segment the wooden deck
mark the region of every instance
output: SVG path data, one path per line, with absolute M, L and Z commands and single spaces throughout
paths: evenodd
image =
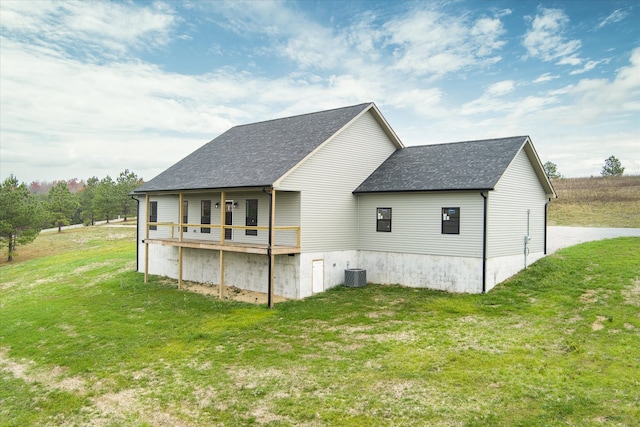
M 162 239 L 145 239 L 144 243 L 165 245 L 170 246 L 211 250 L 268 255 L 268 249 L 266 244 L 257 244 L 243 243 L 228 241 L 221 244 L 219 241 L 208 241 L 188 239 L 183 238 L 181 242 L 178 238 L 164 238 Z M 272 247 L 272 255 L 293 254 L 300 253 L 300 247 L 292 246 L 281 246 L 277 245 Z

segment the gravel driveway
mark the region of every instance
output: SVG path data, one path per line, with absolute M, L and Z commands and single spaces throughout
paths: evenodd
M 563 248 L 585 242 L 627 236 L 640 237 L 640 228 L 595 228 L 581 227 L 559 226 L 548 226 L 547 231 L 547 249 L 549 254 Z

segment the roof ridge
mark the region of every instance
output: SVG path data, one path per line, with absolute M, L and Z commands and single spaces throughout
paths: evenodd
M 425 144 L 408 146 L 404 148 L 414 148 L 432 146 L 454 145 L 454 144 L 477 143 L 481 142 L 496 141 L 521 138 L 528 138 L 528 135 L 516 135 L 518 136 L 505 137 L 495 138 L 491 138 L 475 140 L 458 141 L 441 143 Z
M 337 111 L 357 107 L 362 106 L 362 107 L 374 104 L 371 102 L 366 102 L 364 103 L 356 104 L 349 106 L 335 108 L 305 113 L 289 116 L 270 119 L 254 122 L 241 124 L 233 126 L 232 128 L 236 128 L 241 127 L 248 126 L 276 121 L 289 119 L 298 118 L 311 115 L 319 114 L 333 111 Z

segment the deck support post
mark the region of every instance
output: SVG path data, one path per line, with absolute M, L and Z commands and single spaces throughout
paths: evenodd
M 145 204 L 146 202 L 145 218 L 144 222 L 145 226 L 145 262 L 144 283 L 148 283 L 149 258 L 149 223 L 148 225 L 149 219 L 150 196 L 147 192 L 145 199 L 146 199 Z
M 219 279 L 219 299 L 223 299 L 224 293 L 223 295 L 224 279 L 224 250 L 220 250 L 219 261 L 219 274 L 220 272 Z
M 183 282 L 183 247 L 179 245 L 178 252 L 178 289 L 181 290 Z M 184 193 L 180 192 L 179 197 L 179 242 L 183 242 L 183 214 L 184 216 L 183 207 L 183 194 Z
M 273 297 L 274 291 L 274 278 L 275 260 L 275 256 L 273 252 L 274 236 L 275 213 L 276 199 L 276 191 L 272 188 L 270 193 L 269 228 L 268 245 L 267 250 L 269 258 L 269 265 L 268 272 L 269 276 L 268 293 L 268 307 L 273 309 L 274 305 Z
M 221 193 L 219 208 L 220 208 L 220 245 L 225 245 L 225 228 L 224 228 L 226 217 L 226 196 L 224 190 Z M 220 275 L 219 280 L 219 299 L 223 299 L 224 294 L 223 290 L 224 286 L 224 250 L 220 248 L 219 267 L 219 271 Z
M 178 289 L 180 290 L 182 289 L 183 277 L 183 247 L 179 245 L 178 250 Z

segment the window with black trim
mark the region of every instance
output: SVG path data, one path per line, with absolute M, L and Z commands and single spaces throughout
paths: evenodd
M 246 199 L 246 221 L 245 226 L 257 226 L 258 222 L 258 199 Z M 246 236 L 257 236 L 259 231 L 254 229 L 252 230 L 248 229 L 244 231 Z
M 211 200 L 201 200 L 201 224 L 211 224 Z M 211 228 L 209 227 L 201 227 L 201 233 L 211 233 Z
M 188 223 L 188 200 L 183 200 L 183 207 L 182 212 L 183 216 L 182 221 L 184 223 Z M 187 232 L 188 231 L 188 227 L 184 226 L 186 227 L 183 227 L 183 232 Z
M 460 234 L 460 207 L 447 207 L 442 209 L 442 234 Z
M 156 201 L 150 201 L 149 204 L 149 222 L 152 223 L 156 223 L 157 221 L 158 209 L 158 202 Z M 150 225 L 148 230 L 157 230 L 157 226 L 155 225 Z
M 377 219 L 376 232 L 391 232 L 392 208 L 377 208 Z

